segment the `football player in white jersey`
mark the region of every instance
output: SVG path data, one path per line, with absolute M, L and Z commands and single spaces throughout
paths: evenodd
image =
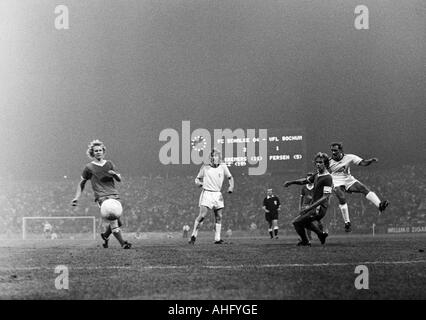
M 199 201 L 199 206 L 200 210 L 198 216 L 195 220 L 192 234 L 189 244 L 195 244 L 195 243 L 199 228 L 209 210 L 213 210 L 215 217 L 215 233 L 214 244 L 221 244 L 224 242 L 221 238 L 221 228 L 222 214 L 224 206 L 223 196 L 221 190 L 225 176 L 228 179 L 229 183 L 228 193 L 232 193 L 234 189 L 234 180 L 226 164 L 221 162 L 220 152 L 214 148 L 210 154 L 210 164 L 202 166 L 195 180 L 196 185 L 202 188 L 202 190 Z
M 46 239 L 50 239 L 51 237 L 53 227 L 52 226 L 48 221 L 45 221 L 43 224 L 43 232 Z
M 348 206 L 345 197 L 345 192 L 352 193 L 360 193 L 364 194 L 366 198 L 378 208 L 380 212 L 383 212 L 389 204 L 387 200 L 381 201 L 375 193 L 366 186 L 352 176 L 350 172 L 350 166 L 352 163 L 359 166 L 369 166 L 371 163 L 379 161 L 377 158 L 363 159 L 358 156 L 351 154 L 345 154 L 343 151 L 343 147 L 341 142 L 333 142 L 330 146 L 332 155 L 330 161 L 330 166 L 329 170 L 333 178 L 334 192 L 339 201 L 339 205 L 345 224 L 345 232 L 351 232 L 351 224 L 349 216 Z

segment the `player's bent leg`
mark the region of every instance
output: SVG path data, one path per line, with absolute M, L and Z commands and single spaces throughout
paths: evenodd
M 386 209 L 389 204 L 390 203 L 386 200 L 385 200 L 381 201 L 381 202 L 379 206 L 379 210 L 381 214 L 385 209 Z
M 208 208 L 204 206 L 200 206 L 200 209 L 199 214 L 195 220 L 194 222 L 193 231 L 191 237 L 190 241 L 189 239 L 189 244 L 195 244 L 196 238 L 198 235 L 198 231 L 208 211 Z
M 361 193 L 365 195 L 366 196 L 370 191 L 366 186 L 359 181 L 358 180 L 352 184 L 347 190 L 350 193 Z
M 269 213 L 265 213 L 265 220 L 267 221 L 268 225 L 268 232 L 270 236 L 271 239 L 273 239 L 273 229 L 272 225 L 273 226 L 271 217 Z
M 278 225 L 278 221 L 279 220 L 275 219 L 271 222 L 273 223 L 273 227 L 275 239 L 278 239 L 278 232 L 279 228 Z
M 223 208 L 219 208 L 221 209 L 216 209 L 214 210 L 215 218 L 215 223 L 216 221 L 215 228 L 215 232 L 214 243 L 217 244 L 221 244 L 224 242 L 221 238 L 221 225 Z
M 116 227 L 112 228 L 110 229 L 112 229 L 112 233 L 116 239 L 117 239 L 121 246 L 123 246 L 124 242 L 124 241 L 121 234 L 120 229 L 117 225 Z
M 343 185 L 341 186 L 336 186 L 333 191 L 334 191 L 334 195 L 337 197 L 339 204 L 344 204 L 346 203 L 345 188 Z
M 316 233 L 318 237 L 319 241 L 320 239 L 321 244 L 324 244 L 327 237 L 328 237 L 328 233 L 321 231 L 311 220 L 311 222 L 307 224 L 307 229 L 308 229 Z
M 381 201 L 375 192 L 372 191 L 367 187 L 363 184 L 358 181 L 355 183 L 349 188 L 350 192 L 356 192 L 364 194 L 367 200 L 368 200 L 379 209 L 380 212 L 383 212 L 389 204 L 388 200 Z
M 131 248 L 131 244 L 124 240 L 122 236 L 121 230 L 119 226 L 121 223 L 121 221 L 118 221 L 118 219 L 110 221 L 111 222 L 109 226 L 114 236 L 120 244 L 120 246 L 124 248 L 125 249 L 129 249 Z
M 324 232 L 318 228 L 319 227 L 312 222 L 317 221 L 319 221 L 325 216 L 326 212 L 326 208 L 320 206 L 300 216 L 295 220 L 295 222 L 299 222 L 301 226 L 303 226 L 304 229 L 308 229 L 316 233 L 322 245 L 323 244 L 325 243 L 325 239 L 328 237 L 328 233 Z M 303 238 L 302 241 L 303 243 Z
M 345 225 L 345 232 L 350 232 L 351 230 L 351 222 L 350 222 L 348 206 L 346 202 L 344 186 L 339 186 L 334 188 L 334 193 L 338 199 L 339 204 L 339 208 L 341 212 Z
M 322 233 L 324 230 L 324 226 L 321 221 L 317 221 L 317 225 L 319 230 L 321 230 Z
M 109 236 L 111 233 L 109 225 L 107 229 L 104 233 L 101 233 L 101 238 L 103 239 L 104 243 L 102 244 L 103 248 L 108 248 Z
M 312 240 L 311 230 L 307 228 L 306 230 L 306 234 L 309 241 L 313 241 Z
M 104 248 L 108 248 L 109 236 L 110 236 L 112 232 L 110 224 L 108 224 L 104 233 L 101 233 L 101 238 L 103 239 L 104 243 L 102 244 Z
M 326 238 L 328 237 L 328 233 L 324 231 L 322 226 L 321 219 L 326 215 L 327 209 L 327 208 L 321 206 L 320 205 L 319 210 L 316 210 L 316 214 L 314 218 L 318 223 L 318 225 L 311 223 L 316 229 L 318 237 L 322 245 L 325 244 Z M 321 225 L 321 229 L 320 227 Z
M 349 217 L 349 213 L 348 206 L 347 204 L 341 205 L 339 203 L 339 209 L 341 210 L 342 216 L 344 220 L 345 226 L 344 225 L 345 231 L 346 232 L 350 232 L 352 231 L 351 224 Z
M 124 240 L 122 236 L 121 230 L 118 226 L 117 228 L 112 229 L 112 233 L 114 236 L 118 241 L 123 249 L 130 249 L 132 244 Z
M 300 236 L 301 240 L 297 245 L 300 246 L 310 246 L 310 243 L 307 237 L 305 228 L 306 226 L 306 215 L 304 216 L 299 216 L 295 219 L 293 221 L 293 225 L 298 235 Z
M 273 224 L 271 219 L 269 219 L 267 220 L 268 224 L 268 232 L 270 236 L 271 239 L 273 239 Z

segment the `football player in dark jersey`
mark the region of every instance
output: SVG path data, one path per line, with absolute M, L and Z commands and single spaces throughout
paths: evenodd
M 332 192 L 332 178 L 327 170 L 329 165 L 329 159 L 327 154 L 319 152 L 315 155 L 314 160 L 317 171 L 317 173 L 310 177 L 291 181 L 286 181 L 283 186 L 287 187 L 294 184 L 299 185 L 304 185 L 310 183 L 314 184 L 312 201 L 309 206 L 302 210 L 297 217 L 293 220 L 293 224 L 296 231 L 301 238 L 301 241 L 297 244 L 300 246 L 309 246 L 311 245 L 307 237 L 305 229 L 309 229 L 317 234 L 321 244 L 324 244 L 327 237 L 328 237 L 328 233 L 322 231 L 312 222 L 319 221 L 325 216 L 329 203 L 329 198 Z
M 302 187 L 301 191 L 299 207 L 299 211 L 301 211 L 309 206 L 312 201 L 314 184 L 312 183 L 308 183 Z M 307 236 L 310 242 L 312 239 L 311 234 L 311 230 L 307 229 L 306 230 Z M 321 222 L 322 221 L 317 221 L 318 228 L 322 231 L 323 231 L 323 226 Z M 308 178 L 314 175 L 311 171 L 307 174 L 307 178 Z
M 104 159 L 106 149 L 104 143 L 98 140 L 93 140 L 88 147 L 87 154 L 89 158 L 93 159 L 90 163 L 86 164 L 82 174 L 81 179 L 77 187 L 76 195 L 72 201 L 72 206 L 76 206 L 81 195 L 84 190 L 86 182 L 90 179 L 95 198 L 95 201 L 100 209 L 102 202 L 108 199 L 114 199 L 119 201 L 119 194 L 115 186 L 115 181 L 121 182 L 121 175 L 115 171 L 115 165 L 109 160 Z M 124 249 L 131 249 L 131 244 L 124 240 L 123 240 L 120 228 L 122 224 L 119 218 L 109 222 L 105 232 L 100 234 L 104 242 L 103 247 L 108 248 L 109 237 L 112 233 L 116 238 Z

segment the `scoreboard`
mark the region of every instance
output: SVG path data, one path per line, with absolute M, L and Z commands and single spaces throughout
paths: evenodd
M 224 149 L 233 150 L 231 157 L 229 156 L 230 152 L 225 152 L 224 161 L 230 167 L 245 169 L 262 165 L 266 166 L 268 172 L 291 171 L 304 172 L 306 169 L 306 145 L 305 141 L 306 137 L 304 129 L 283 129 L 273 128 L 264 130 L 262 135 L 262 130 L 256 130 L 257 136 L 242 138 L 226 138 L 221 141 L 224 145 Z

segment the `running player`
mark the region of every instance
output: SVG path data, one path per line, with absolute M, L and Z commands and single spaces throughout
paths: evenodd
M 53 228 L 51 224 L 47 221 L 46 220 L 43 224 L 43 232 L 46 239 L 51 239 L 52 230 Z
M 345 232 L 351 232 L 351 224 L 349 216 L 348 206 L 345 197 L 345 193 L 361 193 L 372 203 L 378 208 L 380 213 L 384 211 L 389 204 L 388 200 L 381 201 L 376 194 L 363 184 L 352 176 L 350 172 L 350 166 L 352 163 L 359 166 L 368 166 L 374 162 L 378 162 L 378 158 L 363 159 L 356 155 L 352 154 L 344 154 L 343 150 L 343 146 L 341 142 L 333 142 L 330 146 L 332 155 L 330 161 L 330 166 L 329 170 L 333 178 L 334 192 L 339 201 L 339 205 L 345 224 Z
M 210 154 L 210 164 L 202 166 L 195 180 L 196 185 L 202 188 L 199 200 L 199 215 L 195 220 L 192 234 L 189 244 L 195 244 L 195 243 L 199 228 L 209 210 L 213 210 L 215 217 L 215 231 L 214 244 L 221 244 L 224 242 L 221 238 L 221 230 L 222 214 L 224 206 L 223 196 L 221 190 L 224 179 L 226 177 L 229 183 L 228 193 L 232 193 L 234 189 L 234 180 L 226 164 L 221 162 L 220 152 L 214 148 Z
M 105 145 L 100 140 L 94 140 L 88 145 L 87 155 L 93 160 L 85 166 L 79 183 L 77 187 L 76 195 L 72 201 L 72 206 L 76 206 L 88 180 L 90 179 L 95 198 L 95 201 L 100 209 L 102 202 L 108 199 L 114 199 L 119 201 L 119 194 L 115 186 L 115 181 L 122 182 L 121 175 L 115 171 L 115 166 L 112 161 L 104 159 L 106 150 Z M 118 241 L 123 249 L 131 249 L 131 244 L 123 239 L 120 228 L 122 224 L 119 218 L 109 222 L 105 232 L 100 234 L 103 240 L 104 240 L 103 247 L 108 248 L 109 237 L 112 233 Z

